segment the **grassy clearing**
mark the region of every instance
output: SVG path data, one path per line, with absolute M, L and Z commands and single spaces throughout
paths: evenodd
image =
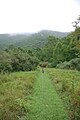
M 52 79 L 52 82 L 56 89 L 58 93 L 64 102 L 66 107 L 67 107 L 67 110 L 69 114 L 71 120 L 80 120 L 80 72 L 79 72 L 75 70 L 69 70 L 53 69 L 47 69 L 47 73 L 50 75 L 50 79 Z
M 32 90 L 35 77 L 35 72 L 17 72 L 15 73 L 1 75 L 3 74 L 0 74 L 0 120 L 18 120 L 19 118 L 23 119 L 21 118 L 25 118 L 24 117 L 28 111 L 28 107 L 29 99 L 27 98 L 29 94 L 30 95 Z
M 69 120 L 69 119 L 66 112 L 65 113 L 65 109 L 61 100 L 57 94 L 54 87 L 53 86 L 50 79 L 49 78 L 46 73 L 43 74 L 39 72 L 39 74 L 37 76 L 36 81 L 34 87 L 33 93 L 31 97 L 32 97 L 31 102 L 30 110 L 27 115 L 27 120 Z

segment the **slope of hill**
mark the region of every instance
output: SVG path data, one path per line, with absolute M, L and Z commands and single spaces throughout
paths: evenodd
M 29 48 L 42 47 L 47 41 L 48 36 L 53 36 L 61 38 L 67 36 L 68 34 L 69 33 L 64 33 L 53 31 L 45 30 L 41 30 L 43 31 L 40 31 L 36 33 L 29 35 L 31 36 L 25 37 L 27 38 L 22 41 L 18 42 L 17 42 L 16 46 L 22 47 Z
M 27 48 L 39 46 L 39 47 L 43 46 L 46 42 L 47 38 L 49 35 L 57 37 L 61 37 L 59 38 L 67 36 L 69 34 L 67 33 L 60 32 L 47 30 L 43 30 L 41 31 L 40 31 L 36 33 L 31 34 L 27 33 L 21 34 L 12 34 L 14 35 L 8 34 L 0 34 L 0 49 L 3 49 L 4 47 L 4 49 L 10 45 L 14 44 L 13 45 L 15 46 L 22 47 L 27 47 Z
M 4 49 L 10 45 L 12 44 L 16 44 L 18 42 L 23 41 L 21 40 L 27 39 L 25 38 L 29 35 L 25 34 L 12 34 L 14 35 L 10 34 L 0 34 L 0 49 Z

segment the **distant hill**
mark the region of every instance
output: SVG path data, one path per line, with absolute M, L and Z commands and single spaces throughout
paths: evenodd
M 49 36 L 49 35 L 62 38 L 68 35 L 70 33 L 68 32 L 62 32 L 49 30 L 41 30 L 43 31 L 39 31 L 38 33 Z
M 47 30 L 43 30 L 41 31 L 40 31 L 36 33 L 31 34 L 27 33 L 21 34 L 0 34 L 0 49 L 4 49 L 8 47 L 8 46 L 13 44 L 15 46 L 20 47 L 24 47 L 28 48 L 37 47 L 35 46 L 39 47 L 43 46 L 46 42 L 48 36 L 53 36 L 61 38 L 66 36 L 70 33 L 64 32 L 60 32 Z
M 30 35 L 28 34 L 24 33 L 26 34 L 0 34 L 0 49 L 4 49 L 8 47 L 8 46 L 13 44 L 14 45 L 19 42 L 23 41 L 25 39 Z

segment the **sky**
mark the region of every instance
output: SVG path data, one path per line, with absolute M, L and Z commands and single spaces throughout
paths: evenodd
M 72 26 L 72 22 L 76 20 L 78 16 L 79 14 L 80 16 L 80 0 L 0 0 L 0 34 L 5 33 L 15 33 L 28 32 L 33 33 L 31 32 L 36 32 L 42 30 L 51 30 L 65 32 L 69 32 L 74 30 L 74 28 Z

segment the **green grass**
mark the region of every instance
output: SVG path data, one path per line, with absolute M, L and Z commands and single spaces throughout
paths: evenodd
M 37 74 L 35 71 L 31 72 L 17 72 L 9 74 L 0 74 L 0 120 L 69 120 L 70 117 L 70 120 L 80 120 L 80 72 L 79 72 L 75 70 L 64 70 L 56 69 L 49 68 L 45 69 L 45 73 L 43 75 L 38 69 Z M 69 115 L 69 119 L 68 117 Z
M 27 97 L 30 95 L 32 90 L 35 77 L 35 72 L 15 72 L 17 73 L 6 74 L 2 75 L 1 73 L 0 76 L 0 120 L 18 120 L 19 118 L 23 118 L 28 111 L 28 103 L 29 101 Z
M 57 92 L 63 101 L 66 107 L 69 114 L 71 120 L 80 120 L 80 72 L 75 70 L 69 70 L 53 69 L 47 69 L 47 73 L 49 74 L 50 78 L 52 81 L 53 87 L 54 85 Z
M 27 120 L 69 120 L 69 118 L 68 117 L 65 109 L 61 99 L 59 97 L 55 90 L 55 89 L 52 84 L 51 81 L 46 73 L 42 74 L 40 71 L 38 75 L 37 74 L 36 82 L 34 86 L 34 90 L 32 96 L 30 97 L 32 97 L 30 109 L 29 113 L 27 115 Z

